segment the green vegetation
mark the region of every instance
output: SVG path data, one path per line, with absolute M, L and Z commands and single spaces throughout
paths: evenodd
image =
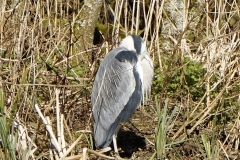
M 184 58 L 183 62 L 177 62 L 175 63 L 180 63 L 179 65 L 175 65 L 171 67 L 171 70 L 169 76 L 167 80 L 168 81 L 167 86 L 164 86 L 165 88 L 166 94 L 169 96 L 178 94 L 180 96 L 189 94 L 190 95 L 192 99 L 197 100 L 201 98 L 204 94 L 206 91 L 204 85 L 200 84 L 204 82 L 204 77 L 206 73 L 206 68 L 203 67 L 203 64 L 195 61 L 192 61 L 188 58 Z M 162 89 L 164 84 L 165 77 L 165 73 L 159 68 L 159 64 L 155 61 L 155 67 L 156 69 L 154 73 L 156 78 L 153 82 L 153 95 L 157 95 Z M 167 62 L 163 61 L 161 61 L 165 64 L 163 65 L 165 71 L 168 67 L 168 61 L 171 59 L 164 58 L 168 60 Z
M 0 107 L 1 111 L 0 124 L 0 128 L 1 132 L 0 137 L 3 150 L 0 151 L 0 156 L 5 159 L 11 159 L 15 160 L 16 159 L 15 154 L 17 139 L 17 135 L 11 135 L 10 132 L 10 128 L 12 123 L 9 123 L 9 119 L 7 119 L 6 114 L 6 108 L 4 104 L 4 95 L 2 87 L 0 90 Z
M 169 118 L 168 117 L 167 115 L 168 99 L 166 99 L 165 104 L 163 110 L 161 110 L 161 108 L 156 98 L 156 104 L 158 115 L 158 124 L 155 131 L 155 140 L 156 150 L 154 154 L 156 153 L 157 157 L 157 158 L 162 159 L 166 158 L 166 150 L 168 146 L 175 145 L 182 142 L 178 142 L 170 143 L 169 144 L 167 134 L 168 130 L 170 127 L 171 122 L 173 118 L 178 110 L 176 107 L 174 109 L 171 114 Z

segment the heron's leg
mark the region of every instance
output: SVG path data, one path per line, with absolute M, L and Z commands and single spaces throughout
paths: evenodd
M 118 154 L 118 150 L 117 146 L 116 135 L 114 133 L 113 138 L 113 140 L 114 152 Z
M 114 151 L 116 155 L 115 154 L 115 159 L 118 160 L 122 160 L 122 159 L 119 155 L 118 151 L 116 137 L 117 137 L 114 133 L 113 137 L 113 141 Z

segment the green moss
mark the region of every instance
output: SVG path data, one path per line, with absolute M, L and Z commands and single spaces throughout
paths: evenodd
M 181 63 L 177 62 L 178 65 L 172 65 L 170 73 L 168 73 L 167 85 L 163 86 L 164 81 L 166 77 L 164 76 L 167 74 L 160 70 L 158 62 L 154 62 L 155 70 L 155 77 L 156 77 L 153 82 L 153 88 L 152 86 L 153 94 L 153 95 L 161 93 L 162 88 L 165 87 L 166 94 L 170 96 L 173 95 L 178 95 L 180 96 L 184 94 L 185 95 L 190 94 L 194 100 L 196 100 L 200 98 L 204 95 L 205 91 L 205 86 L 200 84 L 203 80 L 206 70 L 207 69 L 203 68 L 202 64 L 198 62 L 192 61 L 191 62 L 189 58 L 184 58 L 183 65 L 184 65 L 182 69 L 178 69 L 180 68 Z M 168 66 L 168 61 L 167 61 L 163 59 L 163 70 L 166 70 Z
M 98 22 L 97 24 L 96 22 L 96 27 L 98 30 L 99 31 L 104 35 L 107 35 L 108 28 L 109 27 L 105 25 Z M 112 27 L 110 27 L 110 31 L 111 29 L 110 33 L 112 30 Z

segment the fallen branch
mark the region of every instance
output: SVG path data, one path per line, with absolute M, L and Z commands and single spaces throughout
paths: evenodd
M 73 160 L 82 158 L 82 160 L 85 160 L 86 158 L 86 153 L 90 153 L 102 158 L 107 159 L 113 159 L 113 160 L 116 158 L 114 157 L 107 156 L 103 154 L 102 154 L 99 152 L 86 148 L 83 149 L 83 154 L 81 155 L 77 155 L 64 158 L 66 160 Z M 111 149 L 109 146 L 108 148 L 104 149 L 105 153 L 107 151 L 109 151 L 109 147 L 110 149 L 111 151 Z
M 50 124 L 48 124 L 46 119 L 44 117 L 38 106 L 37 102 L 34 106 L 36 110 L 41 118 L 43 122 L 46 127 L 47 131 L 48 131 L 50 136 L 52 139 L 53 144 L 55 147 L 60 157 L 64 156 L 63 155 L 62 150 L 61 152 L 61 148 L 58 143 L 55 137 L 55 136 L 52 131 Z

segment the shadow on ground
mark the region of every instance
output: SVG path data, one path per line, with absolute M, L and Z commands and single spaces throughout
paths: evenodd
M 128 131 L 122 130 L 120 129 L 118 133 L 117 142 L 117 144 L 119 149 L 119 153 L 120 157 L 124 158 L 124 157 L 128 158 L 132 157 L 133 153 L 139 151 L 139 150 L 143 150 L 147 147 L 146 146 L 145 138 L 138 135 L 133 131 Z

